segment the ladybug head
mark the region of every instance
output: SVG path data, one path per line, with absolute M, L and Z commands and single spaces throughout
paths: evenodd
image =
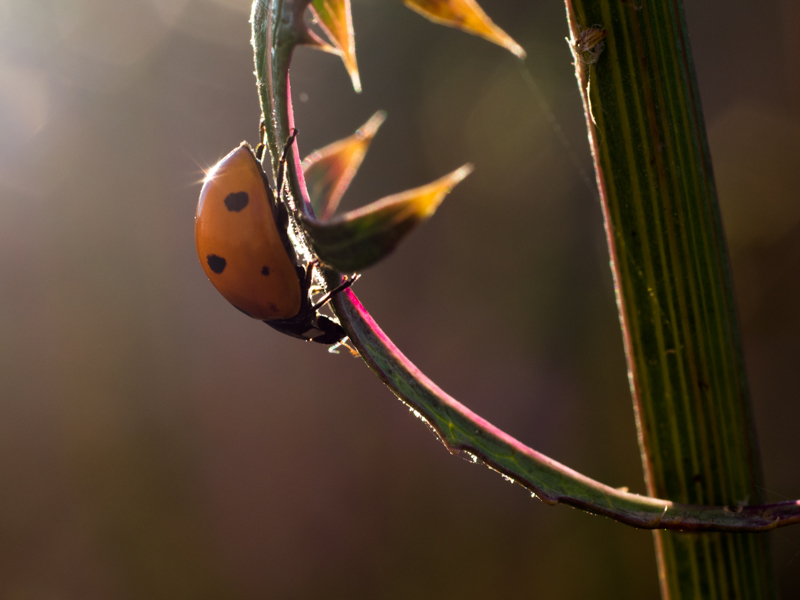
M 288 320 L 268 321 L 263 321 L 268 325 L 276 330 L 293 337 L 322 344 L 330 345 L 338 343 L 347 335 L 340 325 L 329 318 L 323 315 L 316 314 L 308 317 L 307 319 L 297 320 L 292 319 Z

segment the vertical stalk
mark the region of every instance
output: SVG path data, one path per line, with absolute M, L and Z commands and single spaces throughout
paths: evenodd
M 737 506 L 759 503 L 760 468 L 726 249 L 700 101 L 681 0 L 565 0 L 573 44 L 587 39 L 586 28 L 605 28 L 605 49 L 590 42 L 575 54 L 576 74 L 581 88 L 600 191 L 648 494 L 685 503 Z M 766 536 L 755 534 L 690 534 L 656 531 L 655 540 L 663 598 L 772 598 L 774 594 Z

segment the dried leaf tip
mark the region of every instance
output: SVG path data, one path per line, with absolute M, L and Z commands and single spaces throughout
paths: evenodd
M 449 192 L 473 171 L 474 167 L 470 162 L 454 171 L 427 185 L 392 196 L 382 201 L 388 204 L 395 202 L 399 204 L 406 202 L 415 209 L 416 214 L 422 218 L 429 218 L 435 211 Z
M 459 29 L 488 40 L 506 49 L 522 60 L 526 57 L 526 53 L 522 47 L 492 21 L 481 8 L 475 0 L 404 0 L 405 5 L 433 22 Z
M 396 247 L 412 230 L 431 217 L 448 193 L 473 170 L 472 164 L 468 164 L 429 184 L 388 197 L 325 222 L 303 219 L 305 227 L 315 252 L 323 262 L 342 272 L 355 272 L 371 266 L 392 252 Z
M 317 218 L 322 221 L 329 219 L 335 211 L 341 198 L 347 189 L 360 166 L 373 138 L 386 118 L 386 111 L 378 111 L 360 128 L 351 136 L 333 143 L 313 153 L 304 159 L 302 166 L 311 203 Z
M 362 91 L 355 50 L 355 41 L 350 0 L 312 0 L 310 6 L 311 11 L 315 18 L 317 23 L 331 43 L 330 49 L 340 56 L 351 79 L 354 89 L 358 94 Z

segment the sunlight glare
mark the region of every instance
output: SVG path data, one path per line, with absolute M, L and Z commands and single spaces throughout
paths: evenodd
M 219 159 L 214 165 L 207 169 L 203 169 L 204 175 L 201 181 L 197 182 L 204 184 L 213 179 L 216 174 L 217 170 L 218 169 L 222 159 Z

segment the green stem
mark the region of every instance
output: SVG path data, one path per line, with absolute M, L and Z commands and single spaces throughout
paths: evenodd
M 759 503 L 761 475 L 732 289 L 732 283 L 696 79 L 680 0 L 566 0 L 578 82 L 581 88 L 602 201 L 648 493 L 686 503 L 743 505 Z M 664 598 L 765 598 L 773 595 L 767 539 L 761 536 L 707 534 L 688 537 L 658 531 L 655 538 Z M 605 49 L 590 66 L 577 45 L 587 27 L 606 29 Z
M 267 149 L 262 158 L 262 167 L 271 159 L 270 168 L 275 181 L 283 146 L 294 126 L 294 122 L 288 73 L 293 51 L 298 44 L 307 43 L 314 45 L 314 40 L 309 34 L 302 18 L 311 0 L 255 0 L 251 11 L 252 38 L 258 90 L 263 122 L 266 127 L 266 142 Z M 290 150 L 286 175 L 288 196 L 291 207 L 308 217 L 313 215 L 301 168 L 297 140 Z

